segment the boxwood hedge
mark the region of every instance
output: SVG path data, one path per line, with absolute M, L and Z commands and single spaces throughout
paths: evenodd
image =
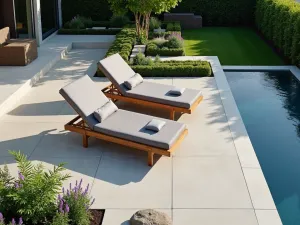
M 147 48 L 146 53 L 147 56 L 157 56 L 155 55 L 164 56 L 183 56 L 185 55 L 184 50 L 183 48 L 173 48 L 175 49 L 167 48 Z
M 256 25 L 259 30 L 267 39 L 271 41 L 280 52 L 294 64 L 300 66 L 300 4 L 293 0 L 257 0 L 257 4 L 256 8 L 255 17 Z
M 109 49 L 106 54 L 106 57 L 118 53 L 121 55 L 124 60 L 128 61 L 129 56 L 133 47 L 133 45 L 135 41 L 136 36 L 136 32 L 134 28 L 124 28 L 116 35 L 116 39 L 115 40 Z
M 212 71 L 209 62 L 205 61 L 161 61 L 163 62 L 155 63 L 156 64 L 150 66 L 146 65 L 131 65 L 132 69 L 137 73 L 139 73 L 144 77 L 200 77 L 213 76 Z M 97 76 L 104 76 L 101 71 L 97 70 Z

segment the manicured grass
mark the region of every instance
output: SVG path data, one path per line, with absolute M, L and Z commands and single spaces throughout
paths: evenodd
M 186 30 L 182 33 L 184 40 L 185 52 L 187 56 L 218 56 L 222 65 L 283 65 L 284 63 L 282 59 L 273 51 L 271 47 L 260 38 L 253 29 L 247 28 L 207 27 L 209 28 L 205 28 L 194 30 Z

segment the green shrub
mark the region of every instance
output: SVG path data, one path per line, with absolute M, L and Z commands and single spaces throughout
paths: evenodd
M 174 24 L 172 23 L 168 23 L 166 27 L 166 31 L 174 31 Z
M 153 39 L 151 42 L 150 41 L 148 45 L 150 48 L 153 44 L 153 46 L 156 45 L 158 47 L 163 47 L 167 41 L 166 39 L 162 38 L 157 38 Z
M 149 23 L 149 30 L 152 31 L 155 29 L 157 29 L 161 27 L 161 22 L 158 18 L 154 17 L 151 17 Z
M 119 33 L 120 31 L 121 30 L 113 29 L 105 29 L 101 30 L 87 29 L 59 29 L 58 32 L 58 34 L 63 35 L 115 35 Z
M 300 53 L 300 32 L 299 28 L 300 24 L 300 4 L 293 0 L 257 0 L 257 5 L 255 13 L 255 17 L 256 25 L 262 34 L 273 43 L 276 48 L 284 54 L 293 64 L 300 65 L 299 59 Z
M 146 57 L 144 54 L 140 53 L 138 53 L 133 59 L 133 65 L 153 65 L 154 63 L 154 62 L 150 57 Z
M 123 15 L 121 16 L 115 15 L 111 17 L 110 22 L 110 27 L 122 28 L 123 27 L 130 22 L 129 18 L 127 16 Z
M 69 225 L 69 221 L 68 214 L 67 212 L 60 212 L 58 211 L 53 218 L 51 225 Z
M 183 42 L 180 38 L 176 36 L 172 36 L 166 43 L 165 41 L 165 46 L 171 49 L 174 49 L 183 48 Z
M 136 38 L 136 32 L 134 28 L 123 28 L 116 36 L 116 38 L 109 49 L 106 54 L 106 57 L 118 53 L 122 56 L 124 60 L 128 61 L 129 56 L 131 52 L 132 48 Z
M 185 55 L 184 50 L 183 48 L 172 49 L 166 48 L 168 47 L 158 48 L 148 48 L 147 46 L 146 54 L 149 56 L 158 56 L 156 55 L 163 56 L 183 56 Z
M 68 27 L 71 29 L 84 29 L 85 27 L 85 25 L 79 16 L 75 16 L 70 22 L 69 20 Z
M 59 195 L 59 211 L 63 211 L 60 209 L 64 209 L 64 204 L 68 206 L 69 210 L 68 215 L 70 220 L 70 224 L 73 225 L 90 225 L 91 214 L 88 210 L 93 203 L 94 203 L 95 199 L 91 200 L 93 199 L 89 196 L 89 185 L 85 188 L 83 190 L 82 184 L 82 180 L 79 182 L 76 181 L 76 183 L 73 187 L 71 183 L 70 182 L 70 186 L 68 190 L 63 190 L 63 195 L 61 198 Z
M 27 224 L 40 224 L 44 222 L 46 218 L 52 218 L 55 212 L 56 200 L 57 195 L 61 189 L 62 183 L 64 181 L 70 177 L 69 175 L 63 175 L 62 172 L 64 171 L 63 164 L 60 164 L 47 172 L 44 171 L 44 166 L 40 163 L 36 165 L 32 164 L 32 162 L 27 160 L 27 157 L 19 152 L 10 152 L 15 158 L 19 168 L 18 178 L 12 178 L 6 166 L 3 171 L 0 168 L 0 212 L 1 212 L 12 217 L 17 216 L 22 216 L 24 220 Z
M 89 17 L 79 16 L 79 18 L 82 22 L 84 24 L 85 28 L 88 28 L 93 27 L 93 20 Z
M 194 61 L 190 60 L 186 61 L 160 61 L 159 57 L 155 57 L 157 58 L 156 62 L 152 65 L 131 65 L 132 69 L 137 73 L 139 73 L 144 77 L 198 77 L 213 76 L 212 71 L 209 62 L 205 61 L 198 61 L 200 60 Z M 105 75 L 99 70 L 98 70 L 96 75 L 101 77 Z
M 204 61 L 193 61 L 191 62 L 187 61 L 183 61 L 183 63 L 177 63 L 177 61 L 169 64 L 168 61 L 164 61 L 155 64 L 151 66 L 136 65 L 132 66 L 132 68 L 136 73 L 140 73 L 142 76 L 147 77 L 198 77 L 211 76 L 212 74 L 211 68 L 209 63 Z

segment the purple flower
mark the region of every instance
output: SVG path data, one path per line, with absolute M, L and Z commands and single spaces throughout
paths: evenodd
M 70 191 L 68 189 L 67 191 L 67 195 L 69 196 L 70 195 Z
M 78 184 L 78 180 L 76 180 L 75 184 L 76 188 Z
M 60 200 L 59 210 L 62 214 L 64 212 L 63 207 L 63 200 Z
M 88 184 L 83 194 L 84 195 L 86 195 L 88 192 L 89 188 L 89 184 Z
M 20 216 L 18 225 L 22 225 L 23 223 L 22 216 L 21 218 Z
M 58 201 L 61 201 L 62 199 L 61 195 L 59 193 L 58 197 Z
M 17 224 L 16 223 L 15 219 L 13 217 L 12 219 L 12 223 L 11 221 L 12 225 L 13 225 Z
M 19 170 L 18 173 L 19 179 L 23 181 L 25 178 Z
M 3 214 L 0 212 L 0 222 L 3 222 L 4 220 Z
M 72 190 L 72 184 L 71 183 L 69 184 L 70 190 L 71 192 Z
M 69 213 L 69 209 L 70 211 L 68 204 L 66 204 L 65 207 L 65 212 L 68 213 Z
M 94 204 L 95 200 L 95 198 L 94 198 L 91 203 L 90 206 Z
M 63 195 L 65 192 L 65 188 L 63 186 L 62 191 Z
M 83 179 L 81 179 L 79 183 L 79 186 L 78 186 L 81 191 L 81 187 Z
M 16 189 L 20 188 L 19 187 L 19 185 L 16 181 L 15 184 L 14 184 Z

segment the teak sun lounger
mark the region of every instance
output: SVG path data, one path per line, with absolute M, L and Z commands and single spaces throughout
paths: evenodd
M 175 86 L 143 81 L 142 83 L 130 90 L 125 87 L 124 82 L 131 78 L 135 73 L 131 68 L 122 58 L 119 54 L 115 54 L 102 60 L 98 63 L 98 67 L 111 82 L 111 84 L 102 90 L 105 95 L 109 98 L 113 100 L 119 100 L 123 101 L 130 102 L 142 105 L 146 105 L 158 108 L 166 109 L 170 111 L 170 119 L 174 120 L 175 112 L 186 113 L 191 114 L 196 108 L 203 98 L 201 91 L 193 89 L 186 88 L 184 92 L 181 96 L 174 96 L 169 94 L 169 91 Z
M 89 137 L 93 137 L 107 141 L 130 147 L 148 152 L 148 165 L 153 166 L 153 158 L 154 154 L 167 156 L 171 156 L 171 154 L 182 141 L 186 135 L 188 131 L 185 125 L 178 122 L 146 115 L 119 109 L 118 109 L 100 123 L 94 116 L 94 112 L 106 104 L 109 100 L 87 75 L 60 89 L 62 90 L 58 91 L 79 115 L 75 118 L 65 125 L 65 129 L 74 132 L 81 134 L 83 138 L 83 145 L 86 149 L 88 146 L 88 141 Z M 158 132 L 150 131 L 144 127 L 153 119 L 157 119 L 166 123 Z

